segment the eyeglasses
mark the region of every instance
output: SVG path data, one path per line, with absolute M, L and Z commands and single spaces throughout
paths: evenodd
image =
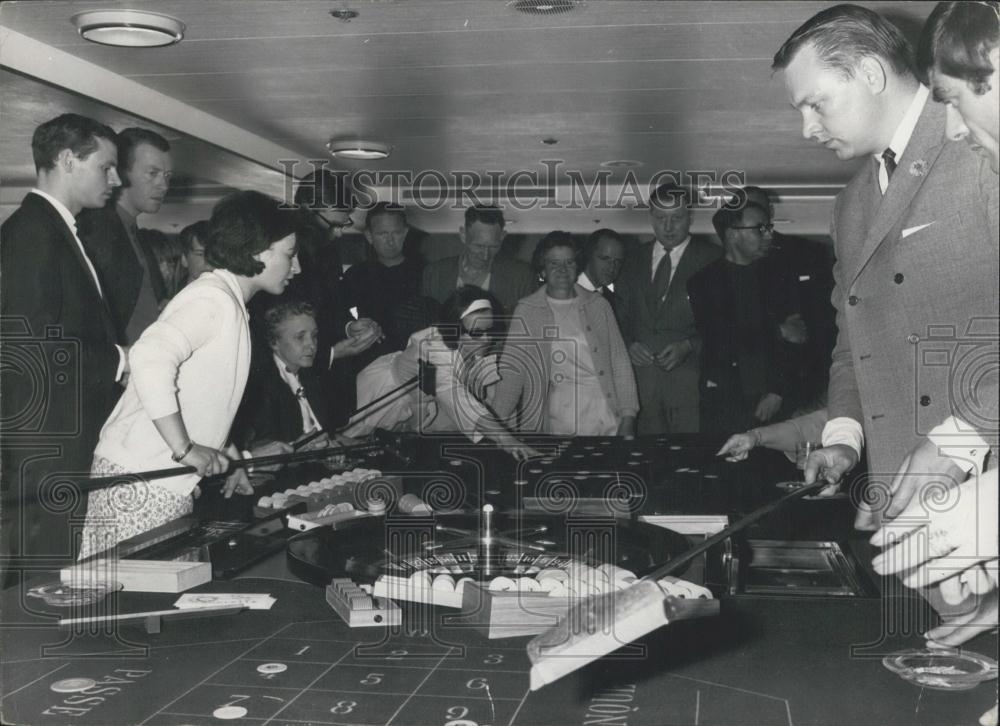
M 496 326 L 492 326 L 488 328 L 475 328 L 463 330 L 467 335 L 472 338 L 480 338 L 492 333 Z
M 345 222 L 330 220 L 328 219 L 318 212 L 314 212 L 314 216 L 319 220 L 330 230 L 341 230 L 353 227 L 354 223 L 349 217 Z
M 770 223 L 762 223 L 762 224 L 747 226 L 732 226 L 731 229 L 749 229 L 758 231 L 759 234 L 763 235 L 772 233 L 774 229 L 774 225 Z

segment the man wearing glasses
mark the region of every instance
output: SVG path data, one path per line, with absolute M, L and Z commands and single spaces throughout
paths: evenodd
M 251 322 L 254 323 L 255 360 L 269 361 L 271 357 L 266 333 L 260 326 L 266 310 L 282 302 L 307 302 L 315 309 L 318 329 L 317 353 L 313 366 L 315 370 L 325 372 L 327 388 L 331 393 L 330 409 L 335 426 L 345 422 L 354 407 L 354 374 L 349 367 L 342 366 L 343 360 L 364 352 L 383 337 L 380 325 L 369 319 L 354 320 L 345 302 L 342 287 L 342 269 L 337 241 L 347 229 L 352 227 L 353 192 L 347 176 L 323 168 L 300 179 L 294 200 L 303 215 L 303 225 L 297 236 L 297 252 L 301 271 L 280 296 L 260 295 L 251 302 Z
M 772 248 L 773 227 L 768 210 L 748 202 L 742 209 L 721 208 L 713 217 L 713 224 L 725 250 L 724 257 L 713 262 L 691 277 L 686 287 L 701 340 L 700 391 L 701 430 L 714 433 L 730 433 L 747 429 L 774 420 L 797 403 L 804 346 L 808 337 L 796 293 L 796 281 L 787 266 L 766 264 L 765 260 Z
M 812 402 L 824 397 L 827 391 L 831 355 L 837 334 L 835 311 L 831 302 L 833 287 L 832 269 L 833 265 L 832 247 L 801 237 L 782 233 L 775 229 L 772 233 L 771 249 L 765 264 L 788 267 L 787 273 L 795 276 L 797 292 L 801 301 L 802 314 L 808 325 L 808 339 L 804 360 L 805 372 L 803 396 L 806 401 Z M 735 201 L 738 205 L 747 202 L 753 203 L 767 210 L 771 223 L 775 221 L 774 194 L 760 187 L 747 185 L 737 194 Z

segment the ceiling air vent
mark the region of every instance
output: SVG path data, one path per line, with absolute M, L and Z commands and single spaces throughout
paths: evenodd
M 573 10 L 580 4 L 580 0 L 510 0 L 508 6 L 519 12 L 530 15 L 551 15 L 569 12 Z

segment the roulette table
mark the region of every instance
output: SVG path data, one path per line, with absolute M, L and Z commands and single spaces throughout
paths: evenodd
M 150 633 L 141 624 L 58 627 L 59 618 L 91 612 L 130 613 L 171 609 L 178 594 L 116 591 L 95 606 L 62 609 L 27 596 L 30 587 L 53 580 L 53 573 L 36 572 L 0 593 L 0 672 L 2 721 L 14 724 L 217 724 L 223 721 L 257 724 L 349 724 L 439 726 L 683 725 L 973 724 L 996 700 L 996 680 L 959 692 L 917 686 L 887 669 L 881 661 L 903 650 L 922 647 L 921 634 L 938 620 L 918 596 L 875 579 L 884 594 L 749 593 L 701 574 L 720 602 L 719 616 L 669 624 L 539 690 L 530 692 L 525 637 L 490 639 L 455 616 L 456 610 L 405 601 L 400 626 L 352 629 L 327 605 L 323 585 L 337 575 L 368 584 L 384 573 L 447 570 L 456 576 L 479 567 L 482 507 L 496 506 L 493 533 L 531 547 L 502 548 L 492 554 L 498 575 L 528 573 L 534 566 L 615 563 L 641 574 L 695 539 L 639 520 L 645 515 L 735 515 L 780 495 L 773 483 L 795 476 L 782 460 L 760 457 L 736 466 L 714 459 L 719 441 L 691 437 L 608 442 L 582 440 L 553 446 L 551 461 L 520 466 L 493 449 L 456 441 L 422 442 L 410 463 L 376 462 L 384 473 L 401 476 L 403 490 L 436 503 L 440 514 L 404 518 L 390 508 L 384 516 L 359 518 L 343 529 L 325 528 L 288 536 L 287 547 L 227 579 L 217 579 L 192 589 L 194 594 L 268 594 L 277 600 L 271 608 L 164 624 Z M 867 563 L 872 555 L 851 533 L 849 500 L 797 502 L 747 534 L 766 542 L 832 540 Z M 616 499 L 616 512 L 567 505 L 574 499 L 608 500 L 609 476 L 638 459 L 641 486 Z M 538 491 L 552 472 L 577 490 L 569 500 Z M 968 651 L 996 657 L 996 635 L 984 634 L 967 643 Z M 243 512 L 252 518 L 253 502 L 246 499 Z

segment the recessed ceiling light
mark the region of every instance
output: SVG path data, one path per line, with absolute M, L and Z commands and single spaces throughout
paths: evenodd
M 558 139 L 551 137 L 547 137 L 542 139 L 541 138 L 541 143 L 545 145 L 549 145 L 549 146 L 558 144 Z
M 126 47 L 160 47 L 174 44 L 182 40 L 186 26 L 178 19 L 158 13 L 134 10 L 93 10 L 76 14 L 71 19 L 83 38 L 96 43 L 113 46 Z
M 351 9 L 346 8 L 342 9 L 337 9 L 329 11 L 329 14 L 333 17 L 341 21 L 346 23 L 359 16 L 358 12 Z
M 531 15 L 548 15 L 562 13 L 571 11 L 579 5 L 579 0 L 509 0 L 508 6 L 519 12 Z
M 607 168 L 633 168 L 642 166 L 642 162 L 634 160 L 611 160 L 600 163 L 600 166 Z
M 332 140 L 326 145 L 329 151 L 334 157 L 358 160 L 374 160 L 385 159 L 390 155 L 391 149 L 389 145 L 379 142 L 360 140 L 344 140 L 336 141 Z

